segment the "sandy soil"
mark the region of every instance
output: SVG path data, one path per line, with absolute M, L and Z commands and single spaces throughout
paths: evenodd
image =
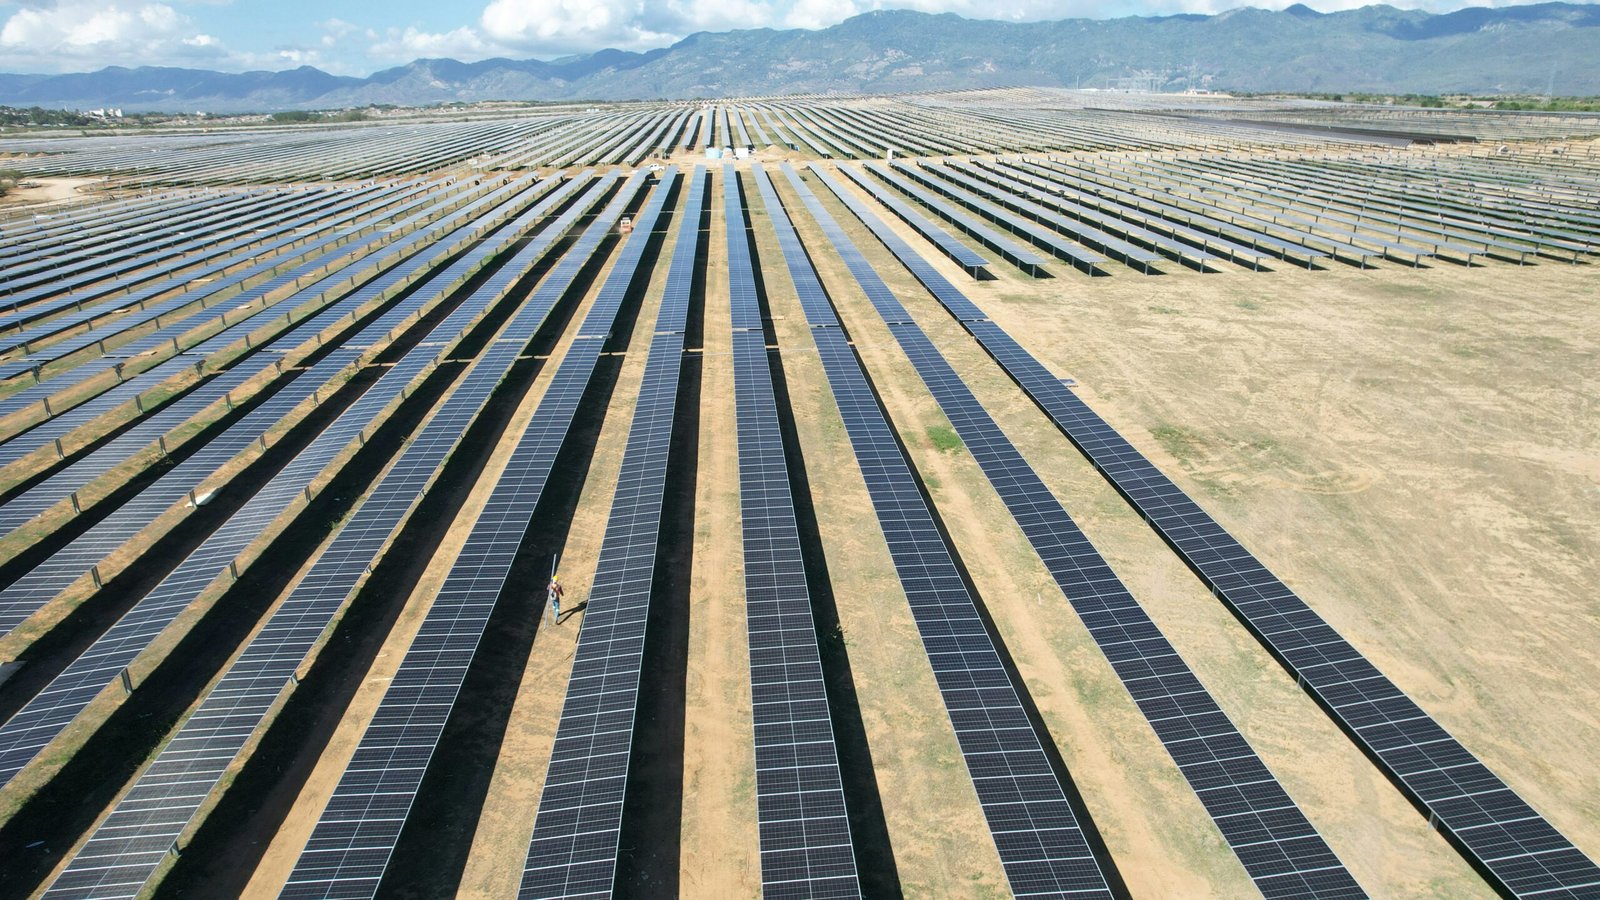
M 1029 280 L 998 264 L 999 280 L 978 285 L 941 260 L 947 274 L 1035 353 L 1081 382 L 1085 397 L 1165 468 L 1431 712 L 1591 854 L 1595 853 L 1600 792 L 1582 783 L 1595 764 L 1595 660 L 1550 655 L 1600 638 L 1586 583 L 1593 583 L 1600 533 L 1592 500 L 1600 474 L 1593 410 L 1596 333 L 1588 315 L 1587 267 L 1564 266 L 1302 271 Z M 839 215 L 936 340 L 1365 885 L 1390 897 L 1485 895 L 1485 887 L 1176 560 L 975 345 L 850 217 Z M 1052 726 L 1136 894 L 1169 895 L 1172 887 L 1142 881 L 1163 870 L 1137 848 L 1116 845 L 1129 804 L 1095 799 L 1098 766 L 1077 764 L 1070 734 Z M 904 433 L 900 394 L 927 397 L 868 305 L 846 316 Z M 976 578 L 998 554 L 966 550 L 959 523 L 1006 521 L 1003 509 L 968 519 L 961 500 L 945 516 Z M 1166 811 L 1151 822 L 1154 832 L 1228 853 L 1208 831 Z M 1035 679 L 1024 661 L 1040 621 L 1010 633 L 1002 606 L 995 614 L 1036 695 L 1063 685 Z M 1109 698 L 1079 689 L 1081 702 L 1096 711 L 1129 703 L 1112 678 Z M 927 441 L 907 440 L 924 473 L 942 469 Z M 973 468 L 972 492 L 984 505 L 992 494 Z
M 734 411 L 727 267 L 715 263 L 722 257 L 726 224 L 720 214 L 724 183 L 715 177 L 709 203 L 714 211 L 710 233 L 701 236 L 711 247 L 703 333 L 703 371 L 686 706 L 683 817 L 680 888 L 684 896 L 754 896 L 759 893 L 760 877 L 748 646 L 744 601 L 737 439 Z
M 0 197 L 0 209 L 10 210 L 15 207 L 36 206 L 43 207 L 83 199 L 91 187 L 102 182 L 102 178 L 70 178 L 66 177 L 40 178 L 25 178 L 16 188 Z
M 866 732 L 876 767 L 887 826 L 905 893 L 909 897 L 1002 896 L 1005 882 L 993 844 L 985 838 L 987 828 L 878 524 L 786 269 L 771 224 L 753 184 L 747 194 L 788 385 L 845 640 L 850 652 Z
M 389 684 L 499 476 L 571 342 L 570 334 L 558 345 L 511 420 L 501 440 L 384 645 L 283 827 L 273 840 L 250 884 L 250 895 L 275 896 L 292 869 Z M 486 831 L 497 836 L 499 828 L 516 829 L 525 818 L 521 841 L 524 848 L 532 827 L 531 808 L 536 803 L 562 698 L 540 686 L 565 678 L 576 629 L 542 629 L 530 660 L 523 693 L 506 736 L 505 749 L 480 823 L 478 841 Z M 520 874 L 520 855 L 511 873 L 509 852 L 502 849 L 500 861 L 475 852 L 463 880 L 463 892 L 485 878 L 478 863 L 504 862 L 494 868 L 503 880 L 508 871 L 512 891 Z M 538 719 L 543 741 L 522 755 L 529 732 L 523 728 L 523 706 L 532 699 L 546 715 Z M 563 572 L 572 595 L 581 596 L 593 571 L 563 560 Z M 513 775 L 536 780 L 530 789 L 520 782 L 504 784 L 502 770 L 509 768 Z M 593 296 L 586 297 L 576 315 L 582 317 L 592 303 Z M 502 800 L 516 803 L 514 815 L 500 808 Z M 541 662 L 548 664 L 564 659 L 566 663 L 541 672 Z M 501 848 L 515 843 L 507 836 L 493 842 Z M 504 885 L 496 890 L 483 889 L 488 893 L 505 893 Z M 564 649 L 551 650 L 551 644 L 564 644 Z M 592 553 L 598 552 L 598 533 Z M 575 531 L 574 542 L 584 537 Z
M 974 282 L 891 216 L 884 219 L 1079 392 L 1421 704 L 1592 857 L 1600 851 L 1600 753 L 1600 610 L 1591 587 L 1600 580 L 1599 325 L 1594 324 L 1592 267 L 1560 264 L 1300 269 L 1087 277 L 1057 263 L 1050 279 L 1031 279 L 996 261 L 994 281 Z M 802 206 L 787 206 L 1000 634 L 1135 897 L 1250 896 L 1246 875 L 966 450 L 941 438 L 948 422 Z M 1379 897 L 1491 897 L 1491 892 L 962 330 L 819 183 L 811 184 L 1365 887 Z M 907 897 L 1004 896 L 1004 877 L 764 209 L 752 185 L 748 195 L 780 352 L 897 867 Z M 689 631 L 680 881 L 684 896 L 755 896 L 759 890 L 735 449 L 719 171 L 713 194 Z M 582 616 L 536 635 L 459 890 L 466 896 L 508 896 L 519 877 Z M 280 887 L 567 344 L 565 337 L 534 384 L 249 886 L 262 897 Z M 592 577 L 672 243 L 664 244 L 579 502 L 561 572 L 579 602 Z

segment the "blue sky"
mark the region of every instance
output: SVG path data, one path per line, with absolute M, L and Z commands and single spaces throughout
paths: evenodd
M 452 3 L 433 0 L 51 0 L 0 0 L 0 72 L 60 72 L 93 70 L 106 65 L 177 65 L 237 71 L 312 65 L 337 74 L 360 75 L 429 55 L 473 60 L 496 56 L 547 58 L 611 47 L 638 50 L 664 46 L 692 32 L 761 27 L 824 27 L 873 8 L 901 8 L 1016 21 L 1220 11 L 1243 4 L 1280 9 L 1294 0 L 827 0 L 493 0 Z M 1523 0 L 1493 0 L 1469 4 L 1456 0 L 1391 0 L 1392 5 L 1445 11 L 1467 5 L 1502 5 Z M 1312 0 L 1308 5 L 1324 11 L 1360 6 L 1373 0 Z

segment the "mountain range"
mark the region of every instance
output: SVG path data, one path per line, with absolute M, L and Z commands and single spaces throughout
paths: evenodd
M 1441 15 L 1380 5 L 1324 14 L 1298 4 L 1277 12 L 1246 7 L 1218 14 L 1010 23 L 904 11 L 873 11 L 821 30 L 745 30 L 691 35 L 671 46 L 643 53 L 609 50 L 550 61 L 494 59 L 465 63 L 450 59 L 422 59 L 363 78 L 336 76 L 314 68 L 236 73 L 157 67 L 111 67 L 80 75 L 0 75 L 0 105 L 224 112 L 357 107 L 373 104 L 416 105 L 451 101 L 673 99 L 825 92 L 876 93 L 966 89 L 1010 85 L 1108 87 L 1136 84 L 1157 89 L 1206 88 L 1241 91 L 1600 94 L 1600 5 L 1557 2 L 1498 8 L 1469 8 Z

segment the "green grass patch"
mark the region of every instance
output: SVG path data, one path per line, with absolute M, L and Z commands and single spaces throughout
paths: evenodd
M 936 449 L 942 452 L 952 452 L 961 448 L 963 444 L 959 436 L 953 428 L 949 426 L 940 425 L 928 427 L 926 431 L 928 438 Z
M 1152 435 L 1170 455 L 1182 462 L 1188 463 L 1201 449 L 1204 443 L 1198 434 L 1182 427 L 1168 424 L 1164 424 L 1150 430 Z

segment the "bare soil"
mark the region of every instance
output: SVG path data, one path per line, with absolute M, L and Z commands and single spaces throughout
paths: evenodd
M 1160 466 L 1427 710 L 1591 856 L 1600 858 L 1600 694 L 1600 503 L 1600 329 L 1594 313 L 1593 265 L 1486 263 L 1249 272 L 1083 275 L 1058 262 L 1039 280 L 995 261 L 992 280 L 974 281 L 888 214 L 895 229 Z M 1249 896 L 1248 877 L 865 297 L 775 168 L 770 171 L 990 617 L 1134 897 Z M 1001 370 L 818 181 L 811 185 L 1361 882 L 1377 897 L 1490 897 L 1493 893 L 1111 488 Z M 1004 897 L 1007 885 L 759 194 L 746 191 L 776 339 L 897 874 L 907 897 Z M 687 641 L 678 891 L 690 897 L 756 897 L 760 888 L 740 542 L 720 169 L 714 181 L 706 302 Z M 506 897 L 517 887 L 583 613 L 535 633 L 457 893 Z M 250 882 L 250 896 L 279 890 L 570 339 L 557 342 Z M 582 603 L 594 570 L 673 240 L 664 244 L 581 491 L 560 567 L 571 607 Z
M 1591 855 L 1600 849 L 1600 793 L 1584 776 L 1597 766 L 1596 678 L 1600 659 L 1567 649 L 1600 645 L 1600 617 L 1588 586 L 1600 572 L 1600 520 L 1593 501 L 1600 479 L 1600 438 L 1595 429 L 1597 330 L 1593 323 L 1589 267 L 1564 265 L 1354 269 L 1147 276 L 1028 278 L 998 263 L 996 281 L 974 282 L 940 257 L 940 269 L 1040 358 L 1080 383 L 1080 392 L 1428 710 Z M 1174 557 L 976 345 L 840 205 L 838 217 L 1167 634 L 1366 887 L 1388 896 L 1488 896 L 1487 888 Z M 883 394 L 934 494 L 980 588 L 997 568 L 1018 583 L 983 593 L 1048 719 L 1063 692 L 1088 718 L 1053 729 L 1135 895 L 1234 894 L 1239 871 L 1192 797 L 964 451 L 940 452 L 924 434 L 944 421 L 865 301 L 840 304 Z M 1115 748 L 1116 773 L 1095 760 L 1095 747 Z

